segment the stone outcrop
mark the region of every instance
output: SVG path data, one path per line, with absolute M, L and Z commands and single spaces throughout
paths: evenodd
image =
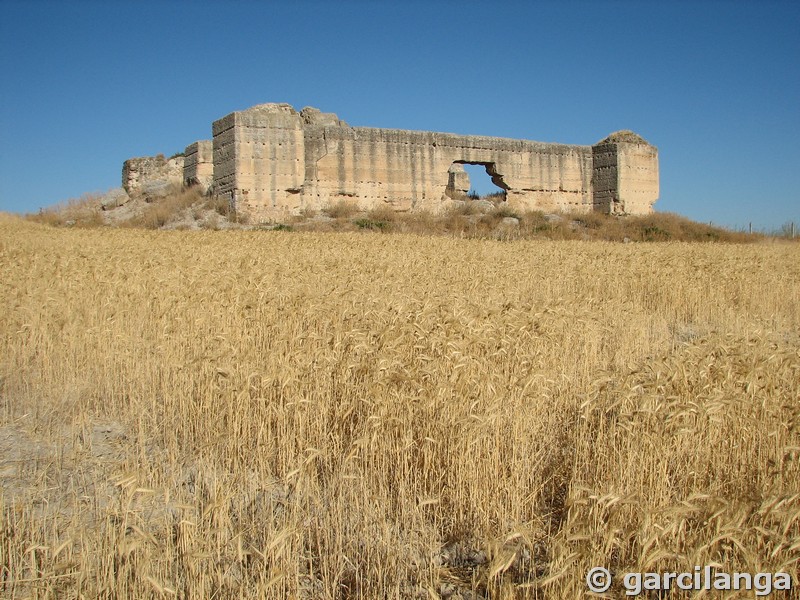
M 123 163 L 122 178 L 122 188 L 132 197 L 143 195 L 156 196 L 164 194 L 171 185 L 181 185 L 183 181 L 184 157 L 180 155 L 168 159 L 160 154 L 152 157 L 141 157 L 128 159 Z
M 200 141 L 188 146 L 179 166 L 144 162 L 152 159 L 130 159 L 123 170 L 123 185 L 128 192 L 169 171 L 170 180 L 179 169 L 179 180 L 188 185 L 198 184 L 229 200 L 240 214 L 248 215 L 253 222 L 278 221 L 307 209 L 321 209 L 345 200 L 365 209 L 388 206 L 396 210 L 441 210 L 469 191 L 469 178 L 462 165 L 482 164 L 496 185 L 504 190 L 508 206 L 514 210 L 573 211 L 598 211 L 615 214 L 648 214 L 658 196 L 658 150 L 632 131 L 616 132 L 594 146 L 557 144 L 522 140 L 432 132 L 352 127 L 335 115 L 308 107 L 298 111 L 288 104 L 263 104 L 222 117 L 212 124 L 213 141 Z
M 102 210 L 110 210 L 125 205 L 130 199 L 130 197 L 126 191 L 122 188 L 115 188 L 110 190 L 100 198 L 100 203 Z

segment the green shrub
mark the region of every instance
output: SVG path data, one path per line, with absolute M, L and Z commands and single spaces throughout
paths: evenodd
M 390 226 L 389 222 L 381 220 L 375 220 L 367 218 L 361 218 L 354 221 L 354 224 L 361 229 L 367 229 L 388 230 Z

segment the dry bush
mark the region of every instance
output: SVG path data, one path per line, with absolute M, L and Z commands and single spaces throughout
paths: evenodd
M 299 215 L 299 219 L 304 220 L 312 219 L 316 217 L 318 213 L 316 209 L 306 206 L 301 210 Z
M 231 206 L 231 202 L 227 197 L 214 195 L 209 197 L 203 202 L 202 207 L 208 210 L 213 210 L 218 214 L 227 218 L 232 217 L 235 212 Z
M 380 206 L 367 212 L 365 217 L 355 219 L 353 222 L 359 229 L 386 232 L 393 231 L 400 217 L 397 212 L 389 206 Z
M 544 212 L 540 211 L 526 211 L 521 216 L 521 225 L 528 233 L 532 235 L 549 230 L 550 224 Z
M 503 229 L 502 224 L 504 219 L 509 218 L 520 220 L 520 214 L 509 207 L 506 204 L 502 203 L 497 205 L 492 209 L 483 214 L 478 222 L 480 226 L 479 230 L 484 236 L 500 228 Z M 515 235 L 519 234 L 519 230 L 514 228 Z M 509 231 L 501 231 L 500 234 L 507 234 Z
M 71 199 L 40 210 L 39 213 L 27 215 L 28 220 L 57 227 L 66 226 L 94 227 L 103 225 L 101 201 L 103 195 L 98 193 L 87 193 L 76 199 Z
M 504 203 L 505 193 L 496 193 L 474 199 L 451 203 L 447 209 L 437 213 L 419 209 L 407 212 L 398 212 L 386 205 L 362 212 L 354 201 L 342 200 L 322 210 L 333 222 L 316 219 L 317 210 L 306 208 L 288 221 L 302 231 L 364 231 L 399 232 L 467 238 L 513 240 L 531 239 L 660 242 L 679 241 L 741 243 L 760 242 L 771 238 L 761 233 L 749 234 L 695 222 L 675 214 L 659 212 L 642 216 L 612 216 L 594 212 L 570 212 L 547 215 L 539 211 L 517 212 Z M 108 219 L 113 224 L 151 229 L 200 227 L 217 230 L 235 224 L 247 227 L 250 223 L 247 214 L 238 213 L 226 198 L 215 196 L 204 196 L 197 187 L 185 189 L 174 185 L 165 197 L 152 199 L 141 209 L 134 209 L 127 221 Z M 106 224 L 100 205 L 101 195 L 88 194 L 77 200 L 72 200 L 27 217 L 33 221 L 58 226 L 97 226 Z M 791 238 L 787 224 L 780 232 L 774 232 L 772 238 Z M 507 216 L 518 219 L 520 227 L 511 227 L 502 222 Z
M 522 224 L 521 231 L 525 237 L 537 237 L 558 240 L 574 239 L 607 241 L 658 242 L 678 241 L 699 242 L 748 243 L 763 241 L 764 235 L 737 232 L 696 222 L 676 214 L 656 212 L 650 215 L 636 216 L 613 216 L 595 212 L 587 212 L 562 213 L 547 217 L 542 213 L 533 211 L 522 215 Z
M 373 221 L 379 221 L 389 223 L 394 223 L 402 218 L 402 214 L 395 210 L 390 205 L 383 205 L 367 211 L 367 218 Z
M 186 188 L 175 186 L 162 198 L 155 199 L 146 205 L 141 213 L 132 218 L 126 225 L 132 227 L 142 227 L 148 229 L 158 229 L 171 222 L 184 217 L 185 210 L 208 202 L 198 187 Z
M 490 201 L 494 203 L 501 203 L 506 201 L 507 196 L 505 191 L 497 191 L 499 192 L 494 192 L 483 196 L 483 199 Z
M 480 237 L 486 234 L 490 229 L 489 225 L 484 219 L 486 207 L 475 200 L 466 200 L 449 205 L 447 209 L 435 214 L 429 222 L 433 228 L 431 233 L 442 234 L 461 238 L 468 237 Z
M 456 217 L 477 215 L 484 214 L 480 204 L 476 201 L 480 197 L 475 197 L 477 198 L 458 201 L 452 204 L 443 214 L 444 219 Z
M 222 217 L 227 222 L 245 226 L 250 224 L 250 218 L 248 214 L 237 211 L 235 207 L 229 199 L 223 196 L 211 195 L 205 200 L 201 206 L 207 210 L 213 210 L 215 214 L 205 220 L 209 223 L 218 225 L 212 228 L 216 229 L 221 221 L 218 217 Z
M 347 219 L 359 212 L 359 209 L 355 202 L 344 200 L 334 203 L 323 209 L 323 212 L 328 216 L 335 219 Z
M 436 225 L 437 217 L 432 211 L 421 209 L 423 210 L 415 210 L 397 215 L 396 229 L 405 233 L 412 233 L 418 235 L 426 235 L 441 234 L 440 228 Z
M 584 596 L 586 569 L 600 564 L 615 572 L 692 570 L 696 564 L 718 564 L 721 571 L 795 571 L 800 555 L 800 247 L 794 244 L 613 244 L 601 242 L 508 242 L 405 235 L 54 229 L 0 215 L 0 592 L 6 597 L 207 598 L 421 598 L 425 597 L 574 598 Z M 521 219 L 533 226 L 540 218 L 529 213 Z M 677 589 L 670 598 L 691 597 Z
M 794 221 L 787 221 L 780 228 L 772 232 L 770 235 L 777 238 L 782 238 L 794 241 L 800 241 L 800 232 L 797 225 Z
M 574 220 L 585 228 L 589 229 L 598 230 L 608 225 L 609 221 L 613 219 L 614 217 L 597 212 L 591 211 L 593 212 L 582 213 L 575 216 Z
M 634 241 L 670 241 L 727 242 L 746 242 L 762 240 L 764 236 L 731 231 L 726 229 L 696 222 L 676 214 L 656 212 L 650 215 L 626 217 L 623 222 L 624 232 Z

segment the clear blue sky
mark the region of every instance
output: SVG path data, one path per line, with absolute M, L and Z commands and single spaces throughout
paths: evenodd
M 0 1 L 0 210 L 26 212 L 87 192 L 119 187 L 122 162 L 128 157 L 178 152 L 194 140 L 209 139 L 212 120 L 263 102 L 288 102 L 298 108 L 309 105 L 337 114 L 352 125 L 443 131 L 591 145 L 617 129 L 633 129 L 660 149 L 661 198 L 655 208 L 725 225 L 772 228 L 800 217 L 800 1 L 670 1 L 503 2 L 443 1 L 218 2 Z

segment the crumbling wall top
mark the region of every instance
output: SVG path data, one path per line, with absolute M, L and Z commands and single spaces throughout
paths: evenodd
M 297 111 L 289 103 L 263 103 L 238 112 L 251 113 L 255 112 L 262 113 L 274 114 L 281 113 L 287 113 L 293 115 L 298 115 Z
M 596 144 L 597 145 L 616 143 L 631 143 L 645 145 L 652 145 L 643 138 L 631 130 L 621 130 L 614 132 Z
M 310 106 L 303 108 L 300 112 L 301 118 L 305 124 L 310 125 L 328 126 L 349 127 L 349 125 L 344 121 L 339 119 L 335 113 L 323 113 L 318 109 Z
M 130 158 L 123 163 L 122 178 L 122 186 L 127 193 L 131 195 L 138 193 L 155 194 L 164 192 L 169 184 L 178 184 L 182 183 L 185 158 L 183 154 L 178 154 L 168 159 L 162 154 L 155 156 Z

